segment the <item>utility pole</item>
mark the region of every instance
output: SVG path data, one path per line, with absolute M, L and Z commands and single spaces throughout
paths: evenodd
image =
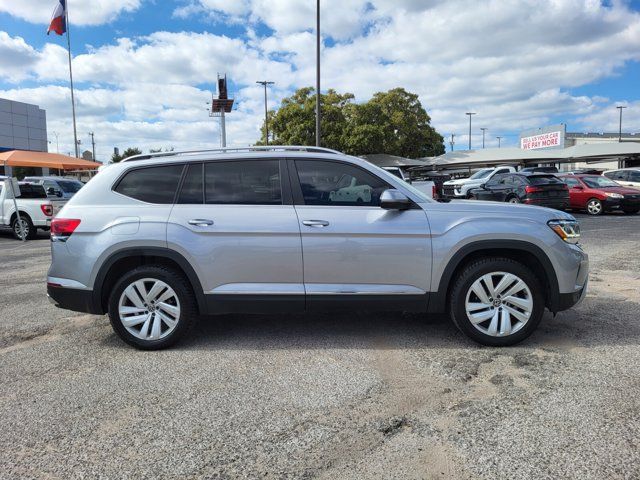
M 501 136 L 496 136 L 496 137 L 498 140 L 498 148 L 502 147 L 501 146 L 501 138 L 504 138 Z
M 316 133 L 315 137 L 317 147 L 321 146 L 321 126 L 320 122 L 321 118 L 320 97 L 320 47 L 321 43 L 320 32 L 320 0 L 317 0 L 316 5 Z
M 622 130 L 622 111 L 624 108 L 628 108 L 625 106 L 616 106 L 616 107 L 619 111 L 619 142 L 623 141 L 622 140 L 621 138 Z
M 488 128 L 486 127 L 481 127 L 480 129 L 482 132 L 482 147 L 484 150 L 485 146 L 485 133 Z
M 59 138 L 58 140 L 59 134 L 57 132 L 53 131 L 52 134 L 55 136 L 56 140 L 56 153 L 59 153 Z
M 469 133 L 468 150 L 471 150 L 471 121 L 472 115 L 474 115 L 477 113 L 473 112 L 466 112 L 466 116 L 467 114 L 469 117 Z
M 94 136 L 94 132 L 90 132 L 87 134 L 91 137 L 92 149 L 92 158 L 94 162 L 96 161 L 95 144 Z
M 451 136 L 450 145 L 451 151 L 453 151 L 455 142 L 454 143 L 455 134 L 452 133 Z
M 264 96 L 265 118 L 265 146 L 268 146 L 269 137 L 268 134 L 268 116 L 267 93 L 267 85 L 271 85 L 275 83 L 276 82 L 270 81 L 257 81 L 256 83 L 264 86 Z

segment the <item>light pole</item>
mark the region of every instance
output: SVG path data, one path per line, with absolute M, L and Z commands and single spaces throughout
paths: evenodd
M 455 134 L 452 133 L 451 135 L 450 146 L 452 152 L 454 147 L 455 141 L 454 143 Z
M 467 114 L 469 117 L 469 134 L 468 149 L 471 150 L 471 121 L 472 115 L 474 115 L 477 113 L 473 112 L 466 112 L 466 116 Z
M 625 106 L 616 106 L 616 107 L 619 111 L 619 142 L 621 142 L 622 126 L 622 111 L 624 108 L 628 108 Z
M 482 132 L 482 147 L 484 150 L 485 146 L 485 133 L 488 128 L 486 127 L 481 127 L 480 129 Z
M 256 83 L 264 86 L 264 95 L 265 117 L 265 146 L 268 146 L 268 114 L 267 93 L 267 86 L 270 85 L 274 84 L 276 82 L 270 81 L 257 81 Z
M 321 114 L 320 105 L 320 39 L 320 0 L 317 0 L 316 5 L 316 136 L 316 146 L 321 146 L 321 135 L 320 118 Z
M 498 148 L 502 147 L 501 146 L 501 140 L 502 136 L 496 136 L 496 137 L 498 140 Z
M 91 137 L 92 149 L 92 159 L 95 163 L 96 160 L 95 147 L 94 132 L 90 132 L 87 134 Z
M 59 134 L 57 132 L 53 131 L 52 134 L 55 136 L 56 140 L 56 153 L 59 153 L 59 138 L 58 140 Z

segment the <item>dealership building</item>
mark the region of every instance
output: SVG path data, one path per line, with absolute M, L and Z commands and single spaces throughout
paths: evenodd
M 39 106 L 0 98 L 0 151 L 13 150 L 25 150 L 43 152 L 48 150 L 46 118 L 46 112 L 42 109 Z

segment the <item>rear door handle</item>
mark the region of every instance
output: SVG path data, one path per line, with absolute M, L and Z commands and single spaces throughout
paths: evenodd
M 301 223 L 306 226 L 313 227 L 325 227 L 329 225 L 329 221 L 319 220 L 305 220 Z
M 188 224 L 191 225 L 203 227 L 210 226 L 214 224 L 214 220 L 204 219 L 192 219 L 188 221 Z

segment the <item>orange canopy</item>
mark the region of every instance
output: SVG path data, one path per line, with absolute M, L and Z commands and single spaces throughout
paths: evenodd
M 0 166 L 25 167 L 41 167 L 65 170 L 96 169 L 102 165 L 101 163 L 86 160 L 55 153 L 40 152 L 17 150 L 11 150 L 4 152 L 0 152 Z

